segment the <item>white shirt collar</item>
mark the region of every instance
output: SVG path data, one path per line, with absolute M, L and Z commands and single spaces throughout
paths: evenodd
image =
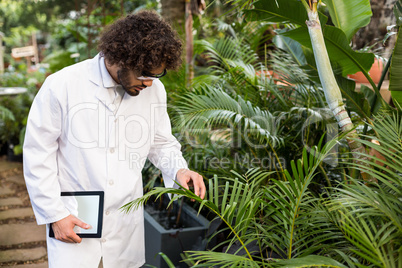
M 103 85 L 103 87 L 108 88 L 115 87 L 117 84 L 111 76 L 106 68 L 105 62 L 105 58 L 103 57 L 99 57 L 99 66 L 100 68 Z

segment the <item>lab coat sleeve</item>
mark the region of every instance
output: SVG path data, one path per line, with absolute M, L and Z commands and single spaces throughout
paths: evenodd
M 148 158 L 157 168 L 161 170 L 164 182 L 166 188 L 179 187 L 175 183 L 177 172 L 181 169 L 188 169 L 187 161 L 183 158 L 180 144 L 172 134 L 171 126 L 169 116 L 168 117 L 166 102 L 163 102 L 166 104 L 156 105 L 154 110 L 157 117 L 156 124 L 153 125 L 155 132 L 154 139 L 151 146 Z
M 35 98 L 30 111 L 28 118 L 23 150 L 24 177 L 38 225 L 55 222 L 68 216 L 70 213 L 65 207 L 60 196 L 60 185 L 58 179 L 58 169 L 57 160 L 58 140 L 61 134 L 62 118 L 62 111 L 60 103 L 51 89 L 51 77 L 49 77 L 44 84 Z

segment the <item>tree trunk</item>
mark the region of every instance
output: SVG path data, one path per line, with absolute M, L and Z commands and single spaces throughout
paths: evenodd
M 161 15 L 178 31 L 180 35 L 183 34 L 184 27 L 185 13 L 185 0 L 161 0 L 162 10 Z
M 313 0 L 312 6 L 310 7 L 305 4 L 308 11 L 308 15 L 309 19 L 306 23 L 308 27 L 309 34 L 313 48 L 314 57 L 316 62 L 318 73 L 325 96 L 330 109 L 338 123 L 339 126 L 342 132 L 346 133 L 346 138 L 351 152 L 352 152 L 355 163 L 366 165 L 364 161 L 365 159 L 364 152 L 365 154 L 365 148 L 362 143 L 358 139 L 358 135 L 350 118 L 346 110 L 342 95 L 333 73 L 325 43 L 317 10 L 317 4 L 318 0 Z M 372 180 L 371 176 L 363 171 L 361 171 L 362 177 L 366 180 Z
M 376 44 L 373 48 L 374 52 L 379 50 L 379 54 L 384 57 L 388 59 L 391 54 L 396 40 L 396 34 L 388 39 L 384 47 L 382 42 L 387 32 L 387 26 L 396 24 L 396 19 L 393 12 L 393 8 L 396 0 L 370 0 L 373 15 L 369 24 L 361 29 L 357 32 L 353 39 L 354 48 L 359 49 Z
M 161 0 L 162 10 L 161 14 L 167 21 L 171 23 L 180 34 L 184 34 L 185 20 L 185 0 Z M 206 8 L 205 1 L 203 0 L 190 0 L 191 14 L 194 16 L 202 14 L 204 9 Z
M 179 34 L 186 41 L 185 48 L 186 52 L 185 63 L 186 61 L 187 84 L 189 85 L 193 77 L 193 38 L 192 34 L 193 30 L 193 16 L 201 15 L 206 6 L 204 0 L 161 0 L 162 10 L 162 16 L 177 30 Z

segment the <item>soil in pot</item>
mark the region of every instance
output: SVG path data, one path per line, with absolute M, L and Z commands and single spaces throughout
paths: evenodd
M 165 230 L 182 229 L 190 227 L 197 227 L 202 226 L 194 220 L 186 221 L 186 215 L 182 216 L 183 199 L 179 202 L 175 202 L 168 208 L 166 208 L 169 201 L 169 197 L 165 196 L 161 199 L 156 201 L 152 200 L 146 203 L 144 207 L 145 211 L 162 226 Z

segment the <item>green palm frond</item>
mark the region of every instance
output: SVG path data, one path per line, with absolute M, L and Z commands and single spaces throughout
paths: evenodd
M 348 267 L 330 258 L 322 256 L 311 255 L 306 257 L 296 258 L 288 260 L 275 260 L 275 262 L 270 262 L 270 263 L 259 261 L 251 260 L 247 258 L 240 256 L 229 254 L 206 251 L 202 252 L 198 251 L 188 251 L 186 254 L 186 260 L 196 262 L 196 264 L 190 267 L 194 268 L 199 267 L 227 267 L 233 268 L 244 267 L 251 268 L 270 267 L 277 268 L 281 267 L 286 268 L 317 267 L 319 267 L 347 268 Z M 201 258 L 204 262 L 198 262 Z
M 250 242 L 247 231 L 257 212 L 260 208 L 262 191 L 259 186 L 262 180 L 274 172 L 255 172 L 251 171 L 245 175 L 248 180 L 244 181 L 244 177 L 235 178 L 232 182 L 228 180 L 224 185 L 220 185 L 217 176 L 208 181 L 207 192 L 207 198 L 203 200 L 191 191 L 180 186 L 180 189 L 157 187 L 147 193 L 142 197 L 135 200 L 124 205 L 121 210 L 127 213 L 144 205 L 150 197 L 154 196 L 158 199 L 165 194 L 171 194 L 172 197 L 168 205 L 169 206 L 175 201 L 184 196 L 194 200 L 200 203 L 199 212 L 204 207 L 206 207 L 224 222 L 230 231 L 233 238 L 230 242 L 228 248 L 236 241 L 240 243 L 248 258 L 251 260 L 253 259 L 246 245 Z
M 302 159 L 291 162 L 291 175 L 289 171 L 285 169 L 286 181 L 272 180 L 276 183 L 265 190 L 265 197 L 268 202 L 265 211 L 268 219 L 273 224 L 267 229 L 259 228 L 263 235 L 267 246 L 277 253 L 289 259 L 298 257 L 302 257 L 320 251 L 323 247 L 323 242 L 333 239 L 332 235 L 330 231 L 333 226 L 320 210 L 319 198 L 313 196 L 309 190 L 309 186 L 316 173 L 316 171 L 322 161 L 327 157 L 331 150 L 336 145 L 336 140 L 332 140 L 320 150 L 320 145 L 308 154 L 306 149 L 303 150 Z
M 281 145 L 283 142 L 281 135 L 281 130 L 277 123 L 276 117 L 266 110 L 263 110 L 249 102 L 238 96 L 236 100 L 221 90 L 206 85 L 197 93 L 189 93 L 182 97 L 182 101 L 178 102 L 181 114 L 173 119 L 176 126 L 185 127 L 191 134 L 197 134 L 208 131 L 212 128 L 222 127 L 225 128 L 240 128 L 244 138 L 254 137 L 259 140 L 259 143 L 263 145 L 269 143 L 274 147 Z
M 197 75 L 191 82 L 191 87 L 193 88 L 197 88 L 205 84 L 213 85 L 218 84 L 222 81 L 222 77 L 218 75 L 213 72 L 209 72 L 206 74 Z
M 402 135 L 401 118 L 399 114 L 388 115 L 384 114 L 374 118 L 372 128 L 377 133 L 377 137 L 365 136 L 361 142 L 367 147 L 381 155 L 360 154 L 361 161 L 348 163 L 349 167 L 362 170 L 376 178 L 378 182 L 368 184 L 352 179 L 339 187 L 328 204 L 330 211 L 337 215 L 339 228 L 345 233 L 345 237 L 355 246 L 354 254 L 361 259 L 356 265 L 362 267 L 387 267 L 394 268 L 402 266 L 402 214 L 402 157 L 401 153 L 402 145 Z M 379 140 L 380 145 L 369 141 L 373 139 Z M 369 168 L 367 163 L 372 164 Z
M 190 252 L 188 256 L 191 262 L 197 264 L 193 267 L 211 267 L 215 265 L 226 265 L 223 267 L 308 267 L 310 266 L 297 266 L 301 263 L 318 266 L 335 267 L 345 267 L 338 264 L 336 260 L 321 256 L 313 256 L 310 247 L 319 253 L 319 246 L 332 237 L 330 225 L 317 209 L 322 209 L 317 204 L 317 199 L 312 196 L 308 188 L 318 166 L 328 154 L 336 143 L 335 140 L 328 143 L 320 150 L 316 149 L 311 151 L 309 156 L 305 149 L 302 160 L 292 163 L 292 175 L 287 171 L 287 181 L 275 181 L 275 184 L 267 188 L 263 187 L 267 179 L 272 173 L 255 170 L 251 170 L 243 175 L 233 172 L 235 178 L 225 178 L 223 185 L 216 176 L 208 181 L 207 190 L 207 197 L 204 201 L 190 191 L 183 188 L 177 189 L 155 188 L 142 197 L 131 202 L 122 207 L 124 211 L 128 212 L 141 206 L 152 196 L 158 197 L 167 193 L 173 195 L 171 203 L 183 196 L 193 199 L 200 203 L 200 209 L 207 208 L 225 223 L 231 235 L 228 239 L 228 249 L 235 244 L 240 244 L 244 255 L 240 255 L 240 249 L 235 250 L 239 255 L 211 252 Z M 290 263 L 281 265 L 281 259 L 265 259 L 261 256 L 253 256 L 247 246 L 254 241 L 263 249 L 266 245 L 271 248 L 272 244 L 280 249 L 284 246 L 289 258 L 294 259 L 294 266 Z M 267 221 L 260 216 L 263 210 L 266 214 Z M 263 201 L 266 197 L 269 202 Z
M 342 232 L 344 232 L 346 239 L 355 247 L 350 249 L 361 261 L 355 260 L 355 265 L 361 267 L 386 267 L 395 268 L 402 264 L 398 256 L 398 252 L 402 250 L 401 243 L 402 236 L 400 231 L 393 221 L 389 221 L 387 218 L 379 216 L 377 213 L 371 213 L 366 209 L 350 204 L 353 203 L 357 205 L 358 201 L 357 196 L 351 197 L 347 191 L 339 195 L 339 199 L 333 199 L 329 205 L 331 212 L 339 214 L 337 224 Z M 361 204 L 367 205 L 366 201 L 360 200 Z M 382 202 L 377 200 L 371 203 Z
M 234 268 L 240 267 L 248 268 L 258 268 L 262 267 L 260 262 L 254 260 L 250 260 L 249 258 L 241 256 L 230 254 L 208 251 L 189 251 L 186 255 L 186 260 L 196 262 L 196 265 L 191 267 L 211 267 Z
M 380 115 L 374 118 L 374 125 L 373 127 L 377 134 L 379 139 L 383 142 L 388 144 L 384 147 L 395 150 L 395 153 L 399 158 L 402 157 L 402 118 L 399 112 L 395 114 L 389 115 L 383 114 L 385 115 Z
M 268 23 L 260 22 L 255 22 L 247 22 L 242 29 L 241 33 L 245 36 L 248 43 L 253 50 L 260 55 L 263 54 L 266 58 L 266 44 L 269 44 L 272 38 L 274 33 L 272 24 Z M 264 51 L 258 51 L 262 49 Z
M 322 256 L 312 255 L 304 257 L 296 258 L 295 258 L 287 260 L 278 261 L 275 267 L 292 268 L 313 267 L 322 267 L 343 268 L 351 268 L 349 267 L 344 265 L 328 257 Z
M 248 68 L 256 63 L 258 67 L 258 58 L 255 52 L 250 48 L 248 44 L 240 39 L 236 39 L 231 37 L 226 37 L 216 41 L 216 42 L 212 44 L 206 40 L 200 40 L 194 43 L 197 47 L 196 50 L 200 51 L 204 50 L 210 62 L 214 64 L 212 68 L 216 70 L 220 73 L 224 73 L 232 67 L 236 66 L 240 63 Z
M 235 30 L 232 26 L 232 25 L 220 19 L 216 19 L 215 22 L 217 29 L 220 32 L 228 32 L 233 38 L 237 39 L 237 34 Z
M 270 64 L 272 64 L 273 72 L 279 77 L 275 79 L 286 84 L 292 85 L 292 94 L 291 98 L 293 103 L 296 105 L 306 107 L 318 107 L 322 108 L 327 106 L 322 88 L 319 87 L 317 82 L 311 79 L 308 75 L 308 70 L 301 68 L 299 63 L 287 52 L 280 50 L 271 52 Z

